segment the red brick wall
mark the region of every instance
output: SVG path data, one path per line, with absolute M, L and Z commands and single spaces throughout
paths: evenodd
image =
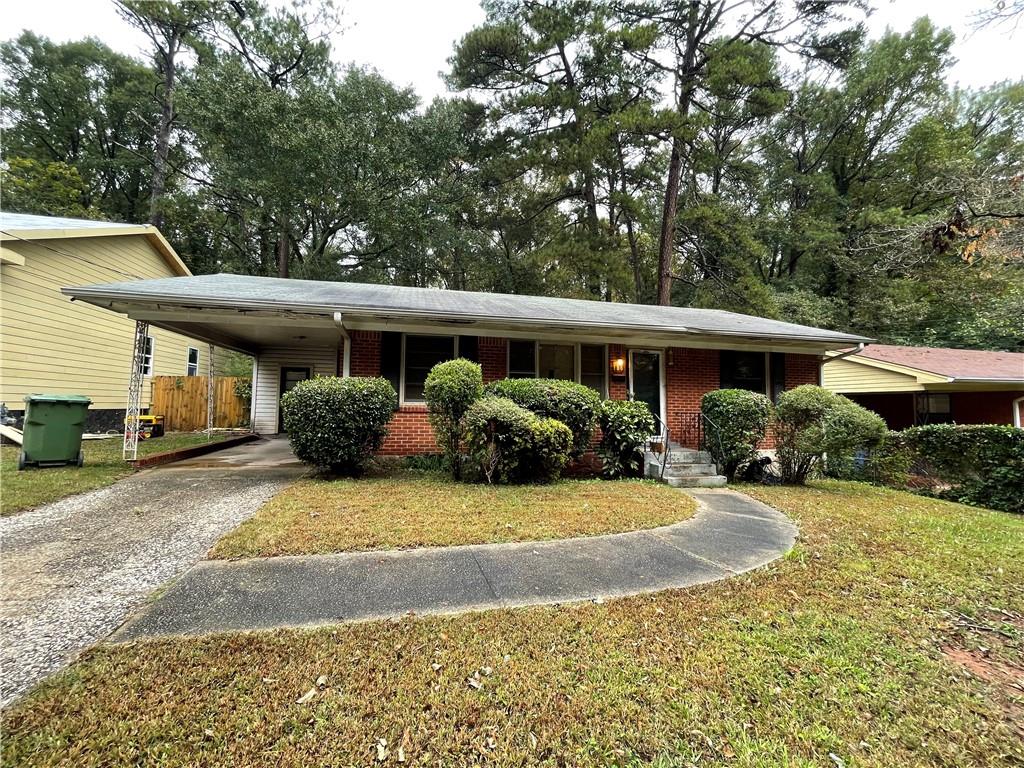
M 429 453 L 439 453 L 428 417 L 426 405 L 405 405 L 400 408 L 388 425 L 388 435 L 379 453 L 383 455 L 411 455 Z
M 381 333 L 376 331 L 356 331 L 349 332 L 352 339 L 352 350 L 350 359 L 351 375 L 357 377 L 374 377 L 380 375 L 380 355 Z
M 785 358 L 785 389 L 791 389 L 804 384 L 811 384 L 818 385 L 820 380 L 820 359 L 815 355 L 791 354 L 786 353 Z
M 482 370 L 484 384 L 505 378 L 507 374 L 507 339 L 492 337 L 478 337 L 478 355 Z
M 628 395 L 627 381 L 625 374 L 621 375 L 614 375 L 611 371 L 611 361 L 620 358 L 625 359 L 626 351 L 624 345 L 614 344 L 610 344 L 608 348 L 608 361 L 609 369 L 608 373 L 609 395 L 609 399 L 616 400 L 626 400 Z
M 1024 390 L 1006 392 L 1002 391 L 992 392 L 954 392 L 951 397 L 951 408 L 953 420 L 959 424 L 1013 424 L 1013 400 L 1024 396 Z

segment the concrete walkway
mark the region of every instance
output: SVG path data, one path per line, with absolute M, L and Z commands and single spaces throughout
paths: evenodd
M 106 637 L 146 600 L 155 588 L 192 567 L 218 538 L 256 512 L 262 504 L 305 470 L 295 465 L 286 441 L 262 441 L 223 451 L 237 458 L 228 470 L 204 467 L 216 454 L 140 472 L 108 487 L 71 497 L 0 520 L 2 542 L 0 604 L 0 706 L 7 704 L 38 680 L 65 665 L 79 651 Z M 253 458 L 252 467 L 236 460 L 247 455 Z
M 691 586 L 724 578 L 770 563 L 794 545 L 797 528 L 781 513 L 734 491 L 691 491 L 701 506 L 694 517 L 677 524 L 647 531 L 553 541 L 327 555 L 260 558 L 235 561 L 203 561 L 191 569 L 160 598 L 120 629 L 113 639 L 123 641 L 149 636 L 331 624 L 345 621 L 397 617 L 408 613 L 437 614 L 479 609 L 581 601 Z

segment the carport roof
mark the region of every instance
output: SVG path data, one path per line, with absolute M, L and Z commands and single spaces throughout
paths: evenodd
M 353 318 L 385 318 L 407 322 L 472 323 L 593 332 L 687 334 L 812 343 L 832 349 L 871 340 L 860 336 L 719 310 L 612 303 L 597 301 L 357 283 L 315 281 L 221 274 L 103 284 L 62 289 L 64 293 L 77 299 L 130 314 L 128 307 L 180 308 L 184 311 L 217 310 L 331 315 L 340 311 L 347 321 Z

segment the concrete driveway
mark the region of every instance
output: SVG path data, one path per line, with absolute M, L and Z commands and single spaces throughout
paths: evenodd
M 258 441 L 186 461 L 138 473 L 112 486 L 62 500 L 0 520 L 2 582 L 0 586 L 0 670 L 0 706 L 7 704 L 38 680 L 68 663 L 76 653 L 105 637 L 145 602 L 148 595 L 163 583 L 180 575 L 198 560 L 219 537 L 256 512 L 263 503 L 304 472 L 284 439 Z

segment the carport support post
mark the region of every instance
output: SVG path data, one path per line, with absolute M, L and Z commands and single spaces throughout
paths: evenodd
M 215 417 L 214 406 L 214 346 L 209 343 L 208 348 L 207 392 L 207 441 L 209 442 L 212 438 Z
M 143 380 L 145 361 L 145 357 L 149 327 L 148 322 L 136 321 L 131 373 L 130 377 L 124 427 L 123 456 L 124 461 L 133 461 L 137 459 L 137 451 L 139 435 L 141 407 L 141 392 Z

